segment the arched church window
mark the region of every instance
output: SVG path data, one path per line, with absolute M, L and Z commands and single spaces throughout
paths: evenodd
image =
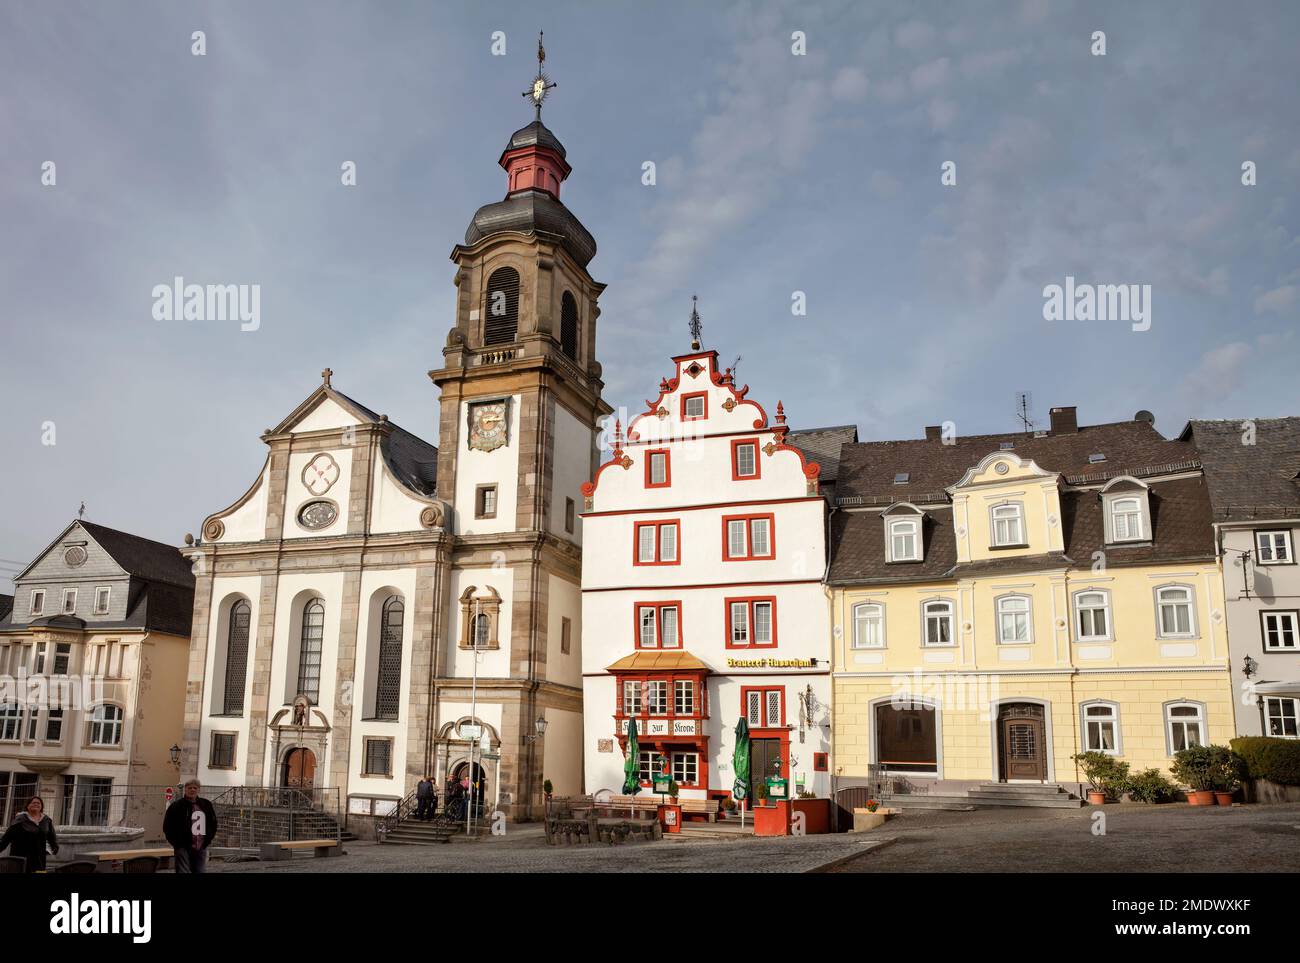
M 503 267 L 493 272 L 488 281 L 485 309 L 484 345 L 508 344 L 516 340 L 518 325 L 518 310 L 520 279 L 518 272 L 512 267 Z
M 377 719 L 394 720 L 399 719 L 404 610 L 404 602 L 400 596 L 392 596 L 383 604 L 380 631 L 375 703 Z
M 572 294 L 566 291 L 562 298 L 561 325 L 560 335 L 561 349 L 564 354 L 570 358 L 576 360 L 578 347 L 578 311 L 576 301 Z
M 223 701 L 223 713 L 227 715 L 242 715 L 244 704 L 244 695 L 250 626 L 251 608 L 248 602 L 241 599 L 231 607 L 229 617 Z
M 298 692 L 308 697 L 313 704 L 318 704 L 320 683 L 324 620 L 324 606 L 322 600 L 318 598 L 310 601 L 304 608 L 300 641 L 300 651 L 298 671 Z

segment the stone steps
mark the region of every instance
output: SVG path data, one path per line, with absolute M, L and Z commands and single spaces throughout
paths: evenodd
M 969 811 L 975 808 L 1081 808 L 1085 802 L 1056 784 L 1021 784 L 987 783 L 969 790 L 964 794 L 896 794 L 888 797 L 888 805 L 904 809 L 953 810 Z

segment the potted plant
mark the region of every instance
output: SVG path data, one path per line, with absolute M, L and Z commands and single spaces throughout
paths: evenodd
M 1214 793 L 1217 804 L 1223 806 L 1231 806 L 1235 792 L 1240 786 L 1244 772 L 1244 760 L 1233 752 L 1228 746 L 1211 746 L 1211 779 Z
M 1091 751 L 1076 754 L 1071 758 L 1078 763 L 1090 785 L 1087 795 L 1089 805 L 1100 805 L 1115 799 L 1127 788 L 1129 780 L 1129 764 L 1118 760 L 1114 756 L 1098 751 Z
M 1173 799 L 1177 792 L 1177 787 L 1158 769 L 1150 768 L 1136 773 L 1130 778 L 1127 789 L 1131 799 L 1138 802 L 1151 804 L 1167 802 Z
M 549 801 L 553 798 L 553 784 L 551 780 L 546 779 L 543 784 L 543 791 L 545 798 Z
M 675 780 L 670 780 L 668 788 L 668 797 L 672 800 L 673 804 L 677 804 L 680 790 L 679 786 Z
M 1175 753 L 1171 773 L 1177 780 L 1188 788 L 1188 800 L 1191 805 L 1214 805 L 1215 769 L 1215 754 L 1209 746 L 1191 746 Z
M 871 813 L 875 813 L 879 806 L 879 802 L 873 799 L 868 799 L 864 807 Z

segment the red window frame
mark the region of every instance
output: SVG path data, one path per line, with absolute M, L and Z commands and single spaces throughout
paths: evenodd
M 682 608 L 681 600 L 636 601 L 633 606 L 634 636 L 635 649 L 645 651 L 674 651 L 684 648 Z M 663 645 L 661 611 L 666 608 L 675 608 L 677 612 L 677 644 L 668 648 Z M 643 608 L 655 608 L 655 634 L 656 644 L 652 646 L 643 646 L 641 642 L 641 630 L 640 615 Z
M 694 393 L 682 394 L 680 404 L 680 420 L 685 421 L 695 421 L 708 419 L 708 392 L 696 392 Z M 702 415 L 696 416 L 688 416 L 686 412 L 686 401 L 693 398 L 702 398 L 704 402 L 704 411 Z
M 747 705 L 748 701 L 748 693 L 757 691 L 764 694 L 762 700 L 764 719 L 762 724 L 751 727 L 751 731 L 755 729 L 773 729 L 784 728 L 786 724 L 786 694 L 784 686 L 741 686 L 741 695 L 740 718 L 748 719 Z M 779 694 L 780 716 L 778 723 L 774 726 L 766 724 L 766 702 L 765 693 L 776 690 Z
M 775 596 L 757 596 L 755 597 L 730 597 L 724 599 L 724 644 L 727 649 L 743 650 L 776 648 L 778 644 L 777 623 L 777 602 Z M 754 632 L 754 603 L 771 603 L 771 641 L 766 643 L 757 643 L 752 641 Z M 748 622 L 750 642 L 744 644 L 734 643 L 732 633 L 732 604 L 748 604 Z
M 756 480 L 761 477 L 761 468 L 760 457 L 761 451 L 757 437 L 735 439 L 731 440 L 731 457 L 732 481 L 745 481 Z M 738 471 L 738 463 L 737 450 L 740 445 L 752 444 L 754 448 L 754 473 L 750 475 L 740 475 Z
M 772 560 L 776 557 L 775 540 L 775 513 L 759 513 L 740 515 L 726 515 L 722 517 L 722 557 L 724 561 Z M 752 555 L 752 522 L 757 519 L 765 519 L 768 523 L 768 531 L 769 553 L 764 555 Z M 730 555 L 729 522 L 745 521 L 746 547 L 748 554 L 737 556 Z
M 645 488 L 665 488 L 671 486 L 671 451 L 665 447 L 658 449 L 650 449 L 646 451 L 645 470 Z M 651 476 L 652 455 L 664 454 L 665 464 L 664 483 L 652 483 Z
M 680 523 L 680 519 L 634 522 L 633 553 L 633 566 L 646 566 L 679 565 L 681 560 L 682 553 Z M 661 546 L 659 529 L 666 526 L 676 527 L 676 559 L 669 561 L 660 560 Z M 639 549 L 641 529 L 649 527 L 655 529 L 655 561 L 641 561 Z

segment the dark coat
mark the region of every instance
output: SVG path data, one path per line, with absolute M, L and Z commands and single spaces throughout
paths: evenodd
M 168 843 L 175 848 L 188 850 L 192 848 L 191 814 L 190 803 L 182 796 L 169 805 L 164 816 L 163 831 Z M 201 847 L 206 850 L 216 835 L 217 821 L 214 809 L 210 801 L 202 797 L 197 797 L 195 803 L 205 816 L 205 833 Z
M 12 855 L 26 859 L 26 872 L 33 873 L 46 868 L 46 846 L 54 854 L 58 854 L 59 848 L 54 826 L 49 816 L 43 816 L 39 822 L 34 824 L 25 813 L 21 813 L 0 839 L 0 853 L 9 848 Z
M 417 798 L 427 798 L 433 795 L 433 783 L 428 780 L 421 780 L 417 785 L 416 794 Z

